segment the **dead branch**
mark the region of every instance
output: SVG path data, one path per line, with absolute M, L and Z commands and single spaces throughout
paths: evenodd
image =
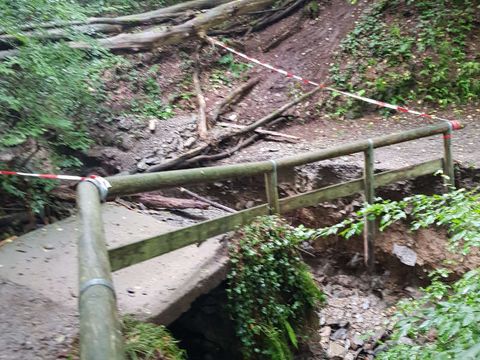
M 214 161 L 222 159 L 228 157 L 232 155 L 243 148 L 248 146 L 252 144 L 262 137 L 260 134 L 254 134 L 247 138 L 238 142 L 237 145 L 220 153 L 209 155 L 200 155 L 184 162 L 183 166 L 187 167 L 194 164 L 206 161 Z
M 268 135 L 277 137 L 281 137 L 292 140 L 300 140 L 300 138 L 296 136 L 285 134 L 278 132 L 259 128 L 254 130 L 256 133 L 264 135 Z M 245 125 L 236 124 L 232 124 L 223 122 L 218 122 L 218 126 L 219 125 L 223 127 L 227 127 L 239 129 L 244 129 Z
M 196 60 L 195 64 L 192 77 L 195 90 L 197 96 L 198 106 L 199 106 L 198 111 L 198 115 L 197 128 L 200 139 L 206 139 L 208 136 L 208 130 L 206 114 L 206 102 L 201 87 L 199 75 L 200 62 L 199 57 L 200 49 L 197 50 L 195 57 Z
M 262 30 L 268 26 L 283 19 L 292 14 L 305 4 L 306 0 L 298 0 L 283 10 L 272 14 L 264 19 L 258 22 L 252 26 L 252 31 L 254 32 Z
M 217 208 L 231 213 L 235 213 L 237 211 L 233 209 L 211 200 L 195 193 L 189 190 L 182 187 L 180 187 L 179 190 L 184 193 L 188 194 L 196 199 L 206 203 L 212 206 Z
M 217 106 L 212 112 L 210 120 L 210 125 L 213 126 L 217 121 L 219 117 L 222 112 L 226 111 L 227 107 L 231 106 L 241 100 L 248 92 L 252 90 L 255 85 L 257 85 L 261 78 L 254 78 L 245 83 L 232 92 L 219 104 Z
M 278 109 L 259 120 L 243 128 L 233 132 L 222 134 L 214 138 L 209 140 L 209 142 L 187 152 L 165 163 L 155 165 L 146 170 L 148 172 L 153 172 L 170 169 L 174 167 L 188 165 L 192 163 L 207 160 L 217 160 L 231 155 L 232 151 L 236 151 L 248 145 L 260 137 L 260 134 L 253 134 L 257 137 L 252 136 L 243 142 L 246 143 L 239 142 L 236 147 L 221 154 L 213 155 L 199 155 L 208 149 L 217 146 L 223 142 L 243 135 L 253 131 L 262 126 L 267 124 L 276 119 L 283 113 L 292 107 L 312 96 L 322 89 L 319 87 L 311 91 L 284 105 Z M 275 121 L 270 124 L 273 125 Z
M 262 50 L 263 52 L 267 52 L 275 48 L 281 43 L 300 30 L 301 26 L 301 22 L 297 22 L 295 26 L 287 30 L 281 34 L 277 37 L 274 37 Z

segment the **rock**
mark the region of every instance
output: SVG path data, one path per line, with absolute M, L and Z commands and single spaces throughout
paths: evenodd
M 363 303 L 362 305 L 362 309 L 367 310 L 370 308 L 370 302 L 367 298 Z
M 255 204 L 254 201 L 250 200 L 245 203 L 245 208 L 249 209 L 250 208 L 254 207 Z
M 331 342 L 330 341 L 329 347 L 327 352 L 329 359 L 342 360 L 344 359 L 347 352 L 347 350 L 342 343 L 335 341 Z
M 326 326 L 322 328 L 319 334 L 320 334 L 321 337 L 330 337 L 331 333 L 331 327 L 327 326 Z
M 347 337 L 347 329 L 343 328 L 341 328 L 337 330 L 330 336 L 331 340 L 345 340 Z
M 151 165 L 152 165 L 156 164 L 160 162 L 160 159 L 157 157 L 149 157 L 151 158 L 147 158 L 144 160 L 146 164 Z
M 344 358 L 344 360 L 354 360 L 355 358 L 354 354 L 351 353 L 347 353 Z
M 356 350 L 364 345 L 364 341 L 360 336 L 359 334 L 355 334 L 351 339 L 350 349 Z
M 186 139 L 184 143 L 184 147 L 187 148 L 191 147 L 195 142 L 197 140 L 193 137 L 190 137 Z
M 147 164 L 144 158 L 143 160 L 141 160 L 138 164 L 137 162 L 137 167 L 138 171 L 142 172 L 143 171 L 147 170 L 149 166 Z
M 122 118 L 118 121 L 117 125 L 117 128 L 120 130 L 127 131 L 131 130 L 133 126 L 132 120 L 131 120 L 127 118 Z
M 126 134 L 117 139 L 117 145 L 121 150 L 126 151 L 132 150 L 134 146 L 134 142 L 132 137 L 130 135 Z
M 410 266 L 415 266 L 417 258 L 417 254 L 412 250 L 406 246 L 398 245 L 394 243 L 393 248 L 393 254 L 396 255 L 399 260 L 404 264 Z

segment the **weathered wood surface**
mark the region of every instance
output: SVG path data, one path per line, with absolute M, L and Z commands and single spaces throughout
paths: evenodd
M 269 214 L 269 204 L 263 204 L 256 207 L 194 225 L 114 249 L 108 251 L 113 271 L 141 262 L 188 245 L 201 242 L 211 237 L 234 230 L 240 226 L 248 224 L 255 217 Z M 364 191 L 364 185 L 363 178 L 331 186 L 279 200 L 280 213 L 285 213 L 299 208 L 317 205 L 321 202 L 352 195 Z M 435 160 L 375 175 L 376 186 L 382 186 L 396 181 L 400 181 L 419 176 L 430 174 L 442 168 L 442 160 Z
M 364 153 L 364 195 L 366 203 L 373 204 L 375 200 L 375 190 L 374 167 L 374 156 L 373 143 Z M 365 216 L 364 223 L 365 221 L 364 236 L 364 258 L 365 264 L 370 272 L 373 272 L 374 262 L 374 253 L 375 229 L 376 223 L 375 219 L 372 220 Z
M 120 322 L 118 317 L 115 294 L 112 288 L 102 285 L 84 286 L 90 282 L 97 280 L 113 284 L 105 239 L 104 227 L 101 214 L 99 194 L 95 185 L 89 182 L 81 182 L 78 186 L 78 205 L 81 222 L 81 236 L 78 243 L 79 275 L 79 287 L 81 292 L 84 287 L 84 291 L 79 293 L 80 331 L 80 353 L 81 359 L 123 359 L 123 341 Z
M 115 176 L 106 178 L 111 184 L 110 195 L 115 196 L 158 190 L 162 188 L 177 186 L 182 186 L 245 176 L 262 175 L 266 172 L 273 170 L 273 164 L 269 161 L 256 162 L 191 169 L 166 171 L 159 173 L 138 174 L 125 176 Z M 363 140 L 328 149 L 309 152 L 276 160 L 277 168 L 290 168 L 301 165 L 364 151 L 368 148 L 369 144 L 368 140 Z M 382 147 L 437 134 L 441 134 L 449 129 L 449 125 L 445 122 L 400 133 L 377 137 L 372 139 L 374 148 Z
M 199 243 L 209 238 L 226 233 L 248 223 L 256 217 L 268 214 L 268 205 L 261 205 L 256 207 L 241 211 L 215 219 L 207 221 L 154 237 L 111 250 L 110 249 L 109 254 L 112 270 L 115 271 L 137 263 L 195 243 Z
M 210 28 L 220 24 L 225 21 L 231 19 L 232 17 L 246 14 L 256 10 L 263 9 L 273 4 L 275 0 L 235 0 L 224 4 L 220 5 L 208 10 L 204 13 L 197 16 L 195 18 L 177 26 L 173 26 L 165 30 L 147 30 L 135 33 L 122 34 L 115 36 L 99 40 L 99 45 L 115 52 L 147 50 L 184 41 L 204 33 Z M 71 47 L 88 49 L 91 45 L 84 43 L 72 43 Z

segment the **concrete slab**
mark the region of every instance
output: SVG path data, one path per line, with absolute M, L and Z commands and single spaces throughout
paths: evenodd
M 226 269 L 226 258 L 223 244 L 216 239 L 210 239 L 198 247 L 193 245 L 119 271 L 114 274 L 114 280 L 120 311 L 124 314 L 129 313 L 141 318 L 155 318 L 163 323 L 168 323 L 185 311 L 196 297 L 218 285 L 224 277 Z M 74 216 L 22 236 L 10 243 L 0 247 L 0 278 L 28 288 L 50 300 L 76 311 L 78 288 L 77 240 L 79 235 L 78 219 Z M 109 248 L 133 242 L 171 230 L 172 228 L 150 216 L 118 206 L 107 204 L 102 207 L 107 240 Z

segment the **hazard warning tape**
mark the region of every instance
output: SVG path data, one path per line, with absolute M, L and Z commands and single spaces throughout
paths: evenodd
M 248 61 L 256 64 L 283 75 L 288 78 L 297 80 L 305 84 L 311 85 L 352 98 L 376 105 L 385 108 L 389 108 L 402 113 L 408 113 L 422 117 L 427 118 L 444 121 L 452 123 L 452 126 L 461 126 L 458 122 L 425 113 L 397 105 L 391 104 L 344 91 L 333 88 L 326 85 L 315 82 L 282 69 L 273 66 L 267 63 L 262 62 L 236 50 L 213 38 L 206 36 L 205 37 L 211 44 L 216 45 Z
M 34 177 L 46 179 L 66 180 L 71 181 L 83 181 L 89 179 L 95 179 L 99 177 L 95 175 L 86 176 L 86 177 L 68 175 L 48 174 L 42 174 L 30 173 L 10 171 L 0 170 L 0 175 L 22 176 L 25 177 Z

